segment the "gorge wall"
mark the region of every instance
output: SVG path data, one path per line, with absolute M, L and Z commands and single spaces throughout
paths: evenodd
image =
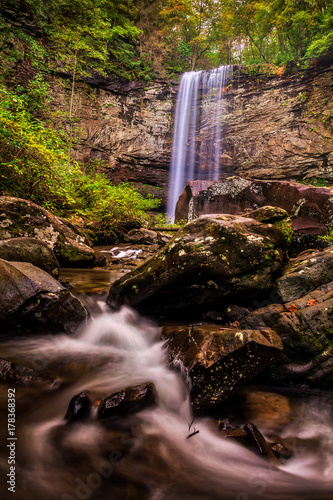
M 293 75 L 270 76 L 262 74 L 250 75 L 245 68 L 234 68 L 233 79 L 224 91 L 222 126 L 222 143 L 221 154 L 222 176 L 240 175 L 244 177 L 298 180 L 315 177 L 333 180 L 333 62 L 331 57 L 315 60 L 307 71 L 300 71 Z M 73 105 L 73 112 L 79 137 L 75 150 L 76 158 L 85 162 L 102 160 L 101 168 L 113 182 L 130 181 L 142 190 L 144 185 L 155 186 L 154 192 L 164 199 L 168 182 L 171 156 L 175 101 L 178 88 L 178 83 L 159 80 L 149 83 L 126 83 L 112 82 L 101 78 L 76 83 Z M 54 110 L 68 109 L 71 84 L 70 79 L 54 78 L 51 86 L 54 99 L 51 105 Z
M 74 135 L 77 139 L 74 144 L 74 152 L 76 160 L 87 163 L 92 160 L 114 183 L 132 181 L 140 191 L 151 192 L 163 199 L 166 198 L 172 147 L 172 119 L 177 87 L 166 81 L 157 81 L 148 84 L 136 82 L 126 83 L 112 82 L 102 79 L 93 79 L 90 83 L 76 82 L 73 103 Z M 69 78 L 53 78 L 51 84 L 53 116 L 55 111 L 60 111 L 58 120 L 62 121 L 61 112 L 69 109 L 71 82 Z

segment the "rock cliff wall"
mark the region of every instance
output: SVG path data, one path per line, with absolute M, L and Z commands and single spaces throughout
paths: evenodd
M 155 186 L 159 188 L 167 188 L 172 146 L 172 119 L 177 87 L 166 81 L 156 81 L 150 84 L 135 82 L 127 83 L 109 82 L 103 79 L 93 79 L 89 83 L 77 82 L 73 102 L 73 117 L 75 124 L 75 136 L 79 138 L 74 146 L 76 159 L 87 163 L 91 160 L 100 163 L 100 167 L 114 183 L 126 181 L 134 182 L 139 188 L 143 185 Z M 71 92 L 71 82 L 69 78 L 65 79 L 54 78 L 51 84 L 53 99 L 52 105 L 53 110 L 68 111 Z M 165 197 L 162 191 L 161 198 Z
M 299 180 L 310 177 L 333 179 L 333 62 L 327 58 L 313 64 L 309 70 L 290 77 L 269 78 L 262 75 L 252 77 L 242 74 L 238 77 L 237 70 L 234 74 L 234 81 L 225 100 L 226 114 L 223 120 L 223 155 L 221 159 L 225 172 L 232 172 L 239 175 L 260 178 Z

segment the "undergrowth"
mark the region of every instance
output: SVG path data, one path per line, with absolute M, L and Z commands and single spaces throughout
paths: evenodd
M 0 191 L 2 195 L 18 197 L 30 200 L 50 210 L 57 215 L 68 218 L 79 217 L 85 222 L 93 221 L 93 228 L 102 243 L 117 241 L 130 229 L 150 222 L 147 211 L 157 208 L 160 202 L 151 195 L 144 197 L 129 184 L 112 185 L 105 176 L 91 170 L 87 172 L 84 167 L 70 157 L 69 138 L 63 128 L 54 129 L 47 121 L 36 118 L 36 111 L 43 114 L 48 103 L 47 86 L 39 87 L 35 80 L 25 89 L 19 86 L 14 90 L 7 89 L 4 85 L 0 85 Z

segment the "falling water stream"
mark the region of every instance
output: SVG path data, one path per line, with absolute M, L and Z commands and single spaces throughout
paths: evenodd
M 178 198 L 186 183 L 192 180 L 218 180 L 220 174 L 221 134 L 222 126 L 221 122 L 223 97 L 228 80 L 232 77 L 232 66 L 223 66 L 210 71 L 187 72 L 182 75 L 176 105 L 173 146 L 169 187 L 168 216 L 173 218 Z
M 17 421 L 16 492 L 11 494 L 2 480 L 1 499 L 14 498 L 18 500 L 92 499 L 139 500 L 193 500 L 306 499 L 310 500 L 331 499 L 333 494 L 333 444 L 332 397 L 322 397 L 314 392 L 312 397 L 298 403 L 295 421 L 284 426 L 282 434 L 317 439 L 319 444 L 315 451 L 300 449 L 293 457 L 279 468 L 236 443 L 219 435 L 215 421 L 210 418 L 196 419 L 192 427 L 188 391 L 179 373 L 170 369 L 167 362 L 167 353 L 160 339 L 160 328 L 128 308 L 112 313 L 101 300 L 95 307 L 94 317 L 87 326 L 74 337 L 63 335 L 19 338 L 2 341 L 1 355 L 14 362 L 41 369 L 56 380 L 51 386 L 37 389 L 16 386 Z M 111 418 L 106 425 L 98 421 L 96 407 L 87 421 L 68 424 L 64 418 L 70 399 L 84 390 L 94 402 L 126 387 L 146 382 L 154 383 L 157 402 L 155 406 L 133 415 Z M 2 479 L 8 470 L 6 448 L 2 446 L 1 463 Z M 1 387 L 1 409 L 5 404 L 7 388 Z M 199 432 L 188 440 L 188 433 L 195 428 Z M 2 443 L 6 438 L 6 426 L 2 425 Z M 1 416 L 3 425 L 6 418 L 5 410 Z

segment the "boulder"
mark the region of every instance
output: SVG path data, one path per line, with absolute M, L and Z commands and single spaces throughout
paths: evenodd
M 280 366 L 276 366 L 272 372 L 272 376 L 279 381 L 306 383 L 322 386 L 331 386 L 333 378 L 333 281 L 303 296 L 299 299 L 284 303 L 273 303 L 252 312 L 239 323 L 242 328 L 273 328 L 280 337 L 284 346 L 284 355 Z
M 54 278 L 58 278 L 59 274 L 59 264 L 54 253 L 46 243 L 36 238 L 21 237 L 4 240 L 0 240 L 0 258 L 7 261 L 24 262 L 28 262 L 52 275 Z
M 253 180 L 234 176 L 220 181 L 207 183 L 200 192 L 195 181 L 191 181 L 185 188 L 184 193 L 180 195 L 175 218 L 176 222 L 181 218 L 191 220 L 201 215 L 222 213 L 239 214 L 266 206 L 279 207 L 287 211 L 292 218 L 294 230 L 301 234 L 322 235 L 327 234 L 327 225 L 331 226 L 333 222 L 333 188 L 314 187 L 294 182 L 283 181 Z
M 53 215 L 47 210 L 30 201 L 18 198 L 8 197 L 0 197 L 0 240 L 18 237 L 34 237 L 46 243 L 54 252 L 59 262 L 62 267 L 89 267 L 93 265 L 95 258 L 94 250 L 90 246 L 89 240 L 83 232 L 73 224 Z
M 282 246 L 286 244 L 285 234 L 271 224 L 264 224 L 249 218 L 226 215 L 211 215 L 201 217 L 189 223 L 179 230 L 167 245 L 144 263 L 112 284 L 108 298 L 108 303 L 115 308 L 125 304 L 151 315 L 167 313 L 173 316 L 186 313 L 197 314 L 211 310 L 221 310 L 232 300 L 237 301 L 254 296 L 269 289 L 272 281 L 272 275 L 281 269 L 283 260 Z
M 198 194 L 199 192 L 203 191 L 212 185 L 215 181 L 201 180 L 193 180 L 186 184 L 185 188 L 180 195 L 177 202 L 175 212 L 175 222 L 179 222 L 183 220 L 188 220 L 189 204 L 192 198 Z
M 179 361 L 186 368 L 190 381 L 191 399 L 195 416 L 202 415 L 215 405 L 224 402 L 242 386 L 247 383 L 262 370 L 269 365 L 272 358 L 280 353 L 283 347 L 280 339 L 274 331 L 268 329 L 264 330 L 245 330 L 227 327 L 223 328 L 213 324 L 193 324 L 195 325 L 169 326 L 164 326 L 162 330 L 162 336 L 169 351 L 169 362 L 179 367 Z
M 149 244 L 158 243 L 158 237 L 157 232 L 145 228 L 142 228 L 138 229 L 133 229 L 126 234 L 125 238 L 125 242 L 127 242 L 135 244 Z
M 113 394 L 101 402 L 98 409 L 98 417 L 103 419 L 115 416 L 131 414 L 142 410 L 154 404 L 155 403 L 154 390 L 153 384 L 143 384 L 131 387 L 128 387 L 124 390 L 117 393 Z
M 225 316 L 227 320 L 229 320 L 230 323 L 239 322 L 246 316 L 251 312 L 249 308 L 236 305 L 237 304 L 229 304 L 225 312 Z
M 253 211 L 246 215 L 248 217 L 264 223 L 268 223 L 272 224 L 284 233 L 287 248 L 291 244 L 293 237 L 293 233 L 294 233 L 292 221 L 288 214 L 288 212 L 280 207 L 265 206 L 260 208 Z
M 0 304 L 1 333 L 25 330 L 31 330 L 35 333 L 41 331 L 49 333 L 55 333 L 61 331 L 68 333 L 74 333 L 80 323 L 87 319 L 87 311 L 78 299 L 74 297 L 57 281 L 44 271 L 26 262 L 10 262 L 0 259 L 0 286 L 2 293 Z
M 309 251 L 293 259 L 284 269 L 281 277 L 274 282 L 274 287 L 281 302 L 284 303 L 298 299 L 320 286 L 333 281 L 333 247 L 320 251 Z
M 252 387 L 247 387 L 241 395 L 241 399 L 242 417 L 248 422 L 252 422 L 260 428 L 264 428 L 266 435 L 268 431 L 280 432 L 284 427 L 292 422 L 293 416 L 293 408 L 289 399 L 285 395 L 263 389 Z

